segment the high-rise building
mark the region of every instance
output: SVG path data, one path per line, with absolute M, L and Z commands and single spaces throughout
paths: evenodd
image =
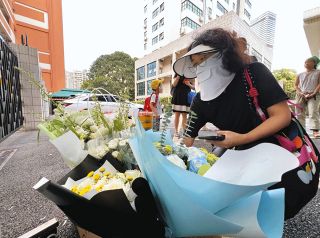
M 234 11 L 242 19 L 248 24 L 250 23 L 252 5 L 250 0 L 184 0 L 145 0 L 144 9 L 144 53 L 147 54 L 179 38 L 179 37 L 188 33 L 217 18 L 230 11 Z
M 248 53 L 256 56 L 258 61 L 264 63 L 270 70 L 272 65 L 272 60 L 273 48 L 269 47 L 263 40 L 254 33 L 245 21 L 233 12 L 229 12 L 214 20 L 209 22 L 198 29 L 185 35 L 154 51 L 135 61 L 135 68 L 136 72 L 135 77 L 135 99 L 143 99 L 152 92 L 151 85 L 152 80 L 158 78 L 163 80 L 161 97 L 170 96 L 170 92 L 172 85 L 174 73 L 172 67 L 173 63 L 187 52 L 188 47 L 193 40 L 193 35 L 204 31 L 205 30 L 220 27 L 247 39 L 247 43 Z
M 65 84 L 64 55 L 63 33 L 62 14 L 62 0 L 44 0 L 40 1 L 24 0 L 0 0 L 0 36 L 7 42 L 23 45 L 38 49 L 38 57 L 42 80 L 45 82 L 46 89 L 50 92 L 54 92 L 64 88 Z
M 66 71 L 66 86 L 67 88 L 76 89 L 80 89 L 83 82 L 83 81 L 88 80 L 88 72 L 87 70 L 83 70 L 81 71 L 77 70 L 77 71 L 70 72 Z
M 320 57 L 320 11 L 320 7 L 315 7 L 317 8 L 310 9 L 304 12 L 303 20 L 304 22 L 304 29 L 308 43 L 310 50 L 310 51 L 313 56 L 317 56 Z
M 269 47 L 273 47 L 274 41 L 275 32 L 276 20 L 276 14 L 273 13 L 269 11 L 266 12 L 255 19 L 251 21 L 251 29 L 266 43 Z

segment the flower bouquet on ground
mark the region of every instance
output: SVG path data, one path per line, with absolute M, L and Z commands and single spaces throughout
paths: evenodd
M 97 160 L 89 156 L 60 180 L 56 183 L 44 178 L 43 178 L 33 187 L 56 204 L 70 219 L 74 224 L 95 234 L 102 237 L 164 237 L 164 229 L 162 225 L 156 218 L 157 210 L 148 183 L 141 177 L 141 173 L 137 170 L 128 170 L 123 173 L 118 172 L 108 161 L 105 157 L 101 160 Z M 109 153 L 108 156 L 113 156 Z
M 132 125 L 129 121 L 126 113 L 121 111 L 127 109 L 120 109 L 113 119 L 106 118 L 101 110 L 99 103 L 98 103 L 91 109 L 79 112 L 65 112 L 63 107 L 59 104 L 55 110 L 55 114 L 53 118 L 38 125 L 38 128 L 50 138 L 50 142 L 57 148 L 65 162 L 70 168 L 73 168 L 79 164 L 89 154 L 97 159 L 101 159 L 109 152 L 113 154 L 113 157 L 123 164 L 134 164 L 135 162 L 127 142 L 127 140 L 132 133 Z
M 148 181 L 158 206 L 162 219 L 171 231 L 173 237 L 220 235 L 243 237 L 282 237 L 284 218 L 284 189 L 267 190 L 267 188 L 281 180 L 281 176 L 286 172 L 296 167 L 299 163 L 293 154 L 276 145 L 265 143 L 247 150 L 239 151 L 228 150 L 211 165 L 205 150 L 206 162 L 199 151 L 188 151 L 192 158 L 183 159 L 183 155 L 172 163 L 165 153 L 176 150 L 170 136 L 166 136 L 162 147 L 158 144 L 163 138 L 162 134 L 144 130 L 138 122 L 136 128 L 136 136 L 129 141 L 135 157 L 142 172 Z M 205 164 L 210 164 L 204 169 L 200 168 Z

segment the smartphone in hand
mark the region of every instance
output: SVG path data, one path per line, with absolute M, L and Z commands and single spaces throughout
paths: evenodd
M 198 138 L 201 139 L 205 140 L 222 141 L 225 139 L 225 135 L 219 135 L 213 131 L 209 131 L 205 132 L 199 132 Z

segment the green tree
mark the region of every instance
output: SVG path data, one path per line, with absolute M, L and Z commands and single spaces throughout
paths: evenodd
M 91 90 L 94 88 L 100 87 L 106 89 L 108 92 L 119 95 L 125 91 L 128 95 L 130 100 L 134 99 L 134 87 L 135 89 L 134 80 L 134 63 L 136 59 L 127 54 L 122 52 L 117 51 L 113 53 L 108 55 L 102 55 L 95 60 L 92 65 L 90 69 L 89 76 L 89 80 L 84 81 L 81 88 Z
M 291 69 L 287 69 L 283 68 L 285 69 L 275 70 L 274 69 L 273 74 L 276 79 L 283 82 L 283 88 L 284 90 L 291 99 L 295 98 L 295 85 L 296 75 L 297 75 L 295 70 Z

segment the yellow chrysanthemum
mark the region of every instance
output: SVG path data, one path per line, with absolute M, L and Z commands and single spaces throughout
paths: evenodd
M 92 177 L 94 175 L 94 171 L 92 171 L 88 173 L 87 177 Z
M 79 191 L 79 195 L 83 196 L 85 194 L 91 190 L 91 186 L 89 185 L 85 187 Z
M 107 171 L 108 172 L 103 173 L 103 176 L 108 177 L 111 173 Z
M 164 149 L 164 151 L 168 154 L 172 154 L 172 147 L 169 145 L 165 145 L 163 149 Z
M 76 185 L 72 187 L 71 190 L 72 192 L 77 193 L 78 193 L 78 189 L 77 185 Z
M 101 176 L 99 175 L 101 174 L 95 174 L 94 173 L 93 178 L 95 181 L 99 180 Z
M 202 148 L 199 149 L 207 155 L 210 153 L 206 150 L 208 149 L 206 149 L 202 147 Z
M 133 177 L 132 176 L 128 176 L 125 178 L 129 181 L 132 181 L 133 179 Z
M 103 185 L 99 185 L 101 186 L 96 187 L 96 191 L 99 192 L 101 192 L 103 188 Z
M 105 173 L 105 168 L 103 167 L 102 166 L 99 170 L 99 172 L 103 173 L 104 171 Z

